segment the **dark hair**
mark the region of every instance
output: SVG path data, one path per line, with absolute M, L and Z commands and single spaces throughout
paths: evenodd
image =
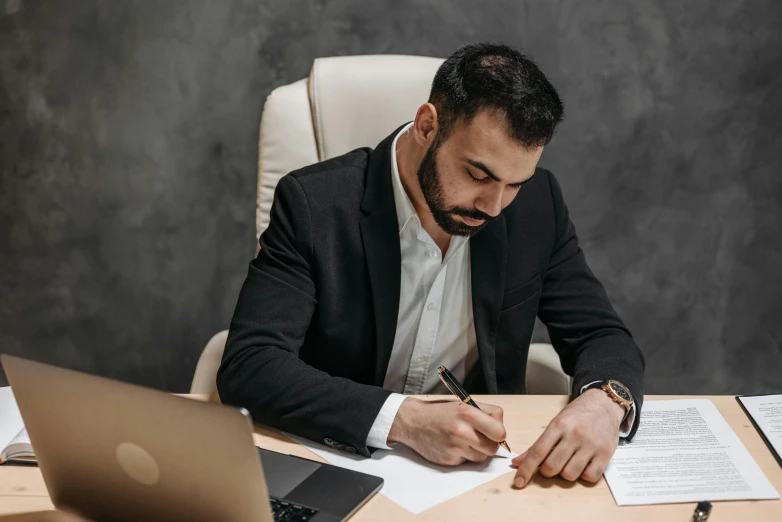
M 478 43 L 462 47 L 445 60 L 436 73 L 432 85 L 429 101 L 437 109 L 440 131 L 437 140 L 441 142 L 449 136 L 458 121 L 468 122 L 482 109 L 496 110 L 505 116 L 510 136 L 526 148 L 534 148 L 545 145 L 551 140 L 556 127 L 563 117 L 563 105 L 555 89 L 533 61 L 515 49 L 505 45 L 488 43 Z

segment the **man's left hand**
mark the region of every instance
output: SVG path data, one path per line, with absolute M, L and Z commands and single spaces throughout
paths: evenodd
M 595 482 L 600 479 L 618 444 L 620 427 L 625 411 L 623 407 L 613 401 L 602 389 L 589 389 L 570 403 L 555 417 L 535 443 L 511 462 L 518 469 L 513 482 L 518 487 L 525 487 L 539 466 L 542 476 L 553 477 L 559 474 L 567 480 L 574 481 L 581 478 L 589 482 Z

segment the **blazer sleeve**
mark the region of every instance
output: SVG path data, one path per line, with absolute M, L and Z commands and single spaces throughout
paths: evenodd
M 643 394 L 644 357 L 629 331 L 620 319 L 611 304 L 605 290 L 588 266 L 569 215 L 560 186 L 553 174 L 547 172 L 556 219 L 556 239 L 543 284 L 538 315 L 547 328 L 553 345 L 559 355 L 564 371 L 574 377 L 573 394 L 590 382 L 607 379 L 617 380 L 629 388 L 636 403 L 636 416 L 627 440 L 632 439 L 639 425 Z
M 250 264 L 230 326 L 229 335 L 217 377 L 217 387 L 221 399 L 224 403 L 247 408 L 255 421 L 317 441 L 343 451 L 369 456 L 366 440 L 371 426 L 390 392 L 378 387 L 360 384 L 348 379 L 332 376 L 307 364 L 298 357 L 317 303 L 313 269 L 313 244 L 310 212 L 303 188 L 294 176 L 289 175 L 282 178 L 277 186 L 268 229 L 260 236 L 260 253 Z

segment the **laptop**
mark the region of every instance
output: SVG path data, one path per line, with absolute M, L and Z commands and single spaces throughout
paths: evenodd
M 0 361 L 15 395 L 52 502 L 59 509 L 96 521 L 180 521 L 205 522 L 260 521 L 333 522 L 347 519 L 383 486 L 381 478 L 254 447 L 252 422 L 245 410 L 175 396 L 164 392 L 2 354 Z

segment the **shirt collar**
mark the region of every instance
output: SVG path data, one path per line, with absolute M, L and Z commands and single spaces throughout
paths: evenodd
M 408 131 L 413 126 L 413 121 L 407 125 L 397 134 L 392 143 L 391 151 L 392 182 L 396 211 L 398 220 L 399 232 L 401 233 L 409 221 L 414 218 L 418 220 L 417 214 L 402 184 L 397 161 L 396 145 L 399 138 L 403 133 Z
M 398 138 L 405 132 L 411 128 L 414 121 L 403 127 L 393 140 L 391 149 L 392 183 L 399 230 L 400 235 L 408 223 L 412 220 L 419 225 L 418 232 L 420 239 L 425 240 L 421 235 L 429 237 L 420 226 L 420 219 L 413 205 L 402 184 L 397 161 L 396 146 Z M 463 236 L 452 236 L 451 245 L 448 250 L 448 256 L 452 256 L 456 252 L 469 241 L 469 237 Z M 429 242 L 433 241 L 429 238 Z

